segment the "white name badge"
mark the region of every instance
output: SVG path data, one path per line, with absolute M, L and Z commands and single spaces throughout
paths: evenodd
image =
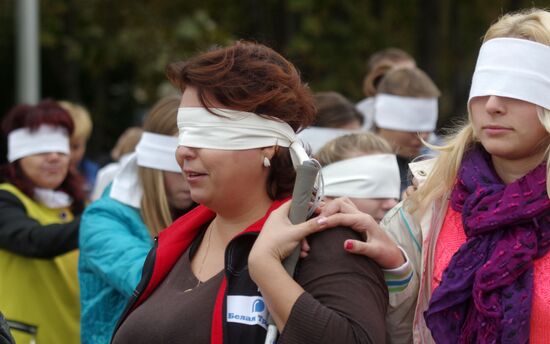
M 263 299 L 261 296 L 227 296 L 227 314 L 226 318 L 228 322 L 238 323 L 248 325 L 258 325 L 267 330 L 267 308 Z

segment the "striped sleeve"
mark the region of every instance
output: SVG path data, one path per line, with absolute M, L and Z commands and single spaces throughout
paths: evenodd
M 403 291 L 408 285 L 411 280 L 413 275 L 413 271 L 412 266 L 408 257 L 406 253 L 402 248 L 398 246 L 402 253 L 405 259 L 405 263 L 399 267 L 392 269 L 382 269 L 384 276 L 385 281 L 387 286 L 390 293 L 395 293 Z

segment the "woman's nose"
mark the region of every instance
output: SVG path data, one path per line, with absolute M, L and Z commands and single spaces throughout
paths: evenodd
M 48 160 L 53 161 L 60 159 L 63 153 L 55 152 L 50 152 L 46 154 Z
M 176 151 L 176 159 L 181 168 L 183 165 L 184 160 L 188 160 L 192 159 L 197 156 L 196 155 L 196 148 L 189 147 L 185 146 L 178 146 L 177 150 Z
M 490 96 L 489 96 L 485 105 L 486 110 L 489 114 L 493 115 L 497 115 L 504 114 L 505 112 L 505 108 L 504 103 L 501 98 L 502 97 L 492 95 Z

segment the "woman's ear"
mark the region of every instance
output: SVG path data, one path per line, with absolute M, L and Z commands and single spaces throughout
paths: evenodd
M 267 147 L 261 148 L 261 153 L 262 157 L 265 157 L 271 160 L 275 154 L 276 148 L 275 150 L 275 146 L 271 146 Z

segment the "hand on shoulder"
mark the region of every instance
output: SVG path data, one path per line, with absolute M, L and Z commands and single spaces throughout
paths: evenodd
M 364 255 L 369 257 L 375 261 L 381 268 L 388 269 L 398 268 L 405 263 L 405 259 L 401 251 L 397 245 L 379 226 L 372 216 L 358 210 L 356 206 L 347 197 L 342 197 L 326 202 L 319 210 L 319 218 L 326 218 L 326 222 L 325 227 L 330 228 L 340 226 L 348 227 L 360 233 L 365 237 L 365 241 L 353 240 L 346 240 L 344 243 L 344 249 L 351 253 Z
M 313 233 L 329 228 L 326 224 L 326 219 L 322 216 L 318 216 L 300 224 L 293 225 L 288 218 L 291 202 L 292 201 L 288 201 L 270 214 L 264 226 L 249 255 L 249 262 L 254 259 L 271 259 L 281 261 L 290 255 L 296 246 L 300 244 L 301 240 Z

